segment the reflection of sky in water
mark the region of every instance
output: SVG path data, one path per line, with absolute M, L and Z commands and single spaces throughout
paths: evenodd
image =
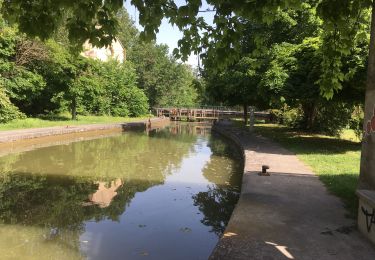
M 0 231 L 3 236 L 0 240 L 0 254 L 4 256 L 39 258 L 72 259 L 85 256 L 91 259 L 178 259 L 206 259 L 214 248 L 238 197 L 241 167 L 234 160 L 222 155 L 228 147 L 225 143 L 216 137 L 196 135 L 178 125 L 178 129 L 147 135 L 129 133 L 108 139 L 101 139 L 60 146 L 45 148 L 21 154 L 0 158 L 0 168 L 3 175 L 4 184 L 0 192 L 0 202 L 6 202 L 2 208 Z M 13 184 L 13 194 L 29 197 L 29 201 L 6 200 L 4 196 Z M 26 209 L 35 216 L 46 219 L 31 218 L 20 216 Z M 49 162 L 49 167 L 43 167 L 43 162 Z M 46 156 L 44 160 L 40 161 L 40 155 Z M 65 176 L 55 175 L 65 171 Z

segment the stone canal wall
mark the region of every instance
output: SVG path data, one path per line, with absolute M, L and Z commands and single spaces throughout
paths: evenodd
M 80 125 L 74 126 L 61 126 L 55 127 L 37 128 L 16 130 L 4 131 L 0 131 L 0 143 L 8 143 L 23 140 L 52 136 L 73 134 L 80 133 L 98 131 L 124 131 L 137 129 L 139 130 L 154 129 L 162 127 L 169 124 L 169 118 L 150 118 L 152 119 L 135 122 L 123 123 L 101 124 Z

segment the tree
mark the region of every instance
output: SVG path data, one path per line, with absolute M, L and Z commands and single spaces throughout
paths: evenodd
M 46 84 L 43 78 L 33 67 L 32 58 L 33 61 L 45 59 L 46 50 L 42 48 L 39 48 L 37 53 L 33 47 L 26 51 L 22 46 L 25 44 L 25 38 L 17 34 L 17 29 L 5 25 L 1 27 L 0 36 L 0 44 L 2 47 L 0 53 L 0 78 L 1 84 L 6 90 L 11 102 L 17 106 L 23 112 L 30 115 L 33 111 L 37 112 L 37 110 L 33 107 L 34 101 L 40 97 L 40 93 L 44 88 Z
M 67 91 L 64 92 L 65 98 L 70 101 L 70 105 L 72 120 L 77 120 L 77 110 L 81 103 L 84 99 L 84 97 L 88 90 L 100 88 L 100 84 L 98 83 L 98 79 L 92 71 L 89 62 L 85 59 L 80 56 L 74 64 L 74 74 L 69 83 Z
M 131 20 L 127 11 L 125 8 L 122 8 L 118 11 L 117 16 L 119 23 L 117 37 L 122 44 L 125 49 L 129 50 L 133 48 L 138 44 L 139 44 L 138 37 L 139 37 L 139 33 L 138 29 L 134 26 L 134 21 Z
M 228 64 L 233 65 L 234 61 L 238 61 L 242 52 L 242 37 L 247 33 L 242 21 L 250 20 L 257 23 L 270 24 L 277 19 L 279 10 L 302 10 L 308 6 L 314 6 L 318 16 L 321 20 L 322 58 L 321 65 L 321 73 L 318 83 L 320 94 L 327 99 L 331 99 L 343 89 L 351 72 L 345 74 L 345 61 L 350 60 L 351 50 L 355 49 L 359 39 L 368 38 L 367 23 L 370 16 L 372 21 L 370 29 L 370 44 L 367 71 L 364 133 L 362 152 L 360 181 L 359 188 L 364 189 L 375 189 L 375 140 L 373 136 L 375 132 L 374 122 L 375 118 L 375 0 L 264 0 L 239 0 L 235 1 L 219 0 L 208 0 L 214 14 L 214 26 L 209 25 L 199 15 L 202 0 L 187 0 L 186 5 L 179 5 L 173 0 L 150 1 L 146 0 L 131 0 L 139 11 L 139 20 L 144 29 L 140 36 L 147 38 L 154 38 L 162 19 L 166 18 L 183 32 L 183 37 L 178 43 L 179 49 L 174 51 L 175 55 L 185 59 L 192 51 L 199 55 L 204 61 L 213 60 L 219 69 Z M 63 13 L 68 11 L 69 15 L 66 25 L 69 34 L 69 38 L 79 46 L 88 39 L 96 46 L 101 46 L 110 44 L 114 38 L 118 21 L 116 15 L 123 4 L 123 0 L 68 0 L 54 1 L 36 0 L 32 1 L 16 0 L 10 1 L 3 1 L 1 12 L 8 21 L 18 23 L 20 31 L 32 36 L 38 36 L 42 39 L 46 39 L 54 33 L 63 19 Z M 255 39 L 256 47 L 255 52 L 262 49 L 262 45 L 268 37 L 260 36 Z
M 130 19 L 126 10 L 123 7 L 118 13 L 119 22 L 118 33 L 117 37 L 127 50 L 127 59 L 132 62 L 137 74 L 137 82 L 139 87 L 144 91 L 148 98 L 151 107 L 158 106 L 191 106 L 195 104 L 197 97 L 193 82 L 196 78 L 190 67 L 181 64 L 174 58 L 169 55 L 169 51 L 167 45 L 158 45 L 153 41 L 149 42 L 145 42 L 140 39 L 139 32 Z
M 137 85 L 137 76 L 132 63 L 128 62 L 121 64 L 115 61 L 111 61 L 106 63 L 101 63 L 98 71 L 97 72 L 103 81 L 102 83 L 106 93 L 106 95 L 109 99 L 109 109 L 108 114 L 115 116 L 139 116 L 147 114 L 149 106 L 148 104 L 148 100 L 145 94 Z
M 2 7 L 1 11 L 4 17 L 7 21 L 17 23 L 20 31 L 24 32 L 31 36 L 36 36 L 42 39 L 48 39 L 56 32 L 61 24 L 64 24 L 67 30 L 69 39 L 77 46 L 81 46 L 88 38 L 95 46 L 101 46 L 110 45 L 115 38 L 116 30 L 118 25 L 117 12 L 122 8 L 123 0 L 106 0 L 102 1 L 92 0 L 88 0 L 72 1 L 68 0 L 58 1 L 46 1 L 42 0 L 32 1 L 14 0 L 16 1 L 2 1 Z
M 157 45 L 153 42 L 148 43 L 144 43 L 138 40 L 136 44 L 128 51 L 128 59 L 134 64 L 138 77 L 138 83 L 140 88 L 143 89 L 148 97 L 151 107 L 158 106 L 193 106 L 196 102 L 197 94 L 193 84 L 195 78 L 190 67 L 179 63 L 176 59 L 170 56 L 166 45 Z
M 240 58 L 235 59 L 234 65 L 226 66 L 220 66 L 223 68 L 218 69 L 215 55 L 209 55 L 206 60 L 205 73 L 207 79 L 210 83 L 210 91 L 220 101 L 230 105 L 243 105 L 245 114 L 245 123 L 247 119 L 247 107 L 250 105 L 260 108 L 265 108 L 277 105 L 285 101 L 285 96 L 281 91 L 288 77 L 288 63 L 295 59 L 290 55 L 305 38 L 318 35 L 319 24 L 318 19 L 314 13 L 314 7 L 306 6 L 306 9 L 298 11 L 281 9 L 276 12 L 276 16 L 272 22 L 266 23 L 250 20 L 246 20 L 242 21 L 242 27 L 245 33 L 240 40 L 241 53 Z M 218 83 L 222 80 L 222 84 Z
M 128 116 L 135 117 L 148 114 L 148 101 L 146 96 L 142 90 L 137 87 L 136 82 L 137 78 L 134 70 L 132 64 L 128 62 L 121 64 L 116 61 L 103 62 L 94 60 L 87 59 L 82 57 L 77 57 L 72 65 L 72 75 L 67 82 L 66 89 L 62 91 L 61 95 L 68 101 L 73 120 L 77 120 L 77 113 L 84 114 L 105 115 L 126 117 Z
M 296 10 L 280 9 L 275 13 L 275 17 L 272 22 L 266 23 L 251 20 L 242 22 L 245 33 L 241 39 L 241 57 L 235 61 L 235 65 L 228 66 L 218 69 L 215 58 L 207 58 L 206 65 L 204 69 L 210 87 L 210 91 L 217 100 L 231 105 L 240 104 L 248 104 L 255 105 L 261 108 L 270 107 L 276 108 L 288 106 L 300 112 L 298 120 L 290 120 L 294 125 L 308 130 L 321 131 L 332 134 L 340 130 L 349 123 L 351 109 L 355 103 L 360 103 L 364 92 L 364 83 L 365 74 L 362 68 L 365 67 L 366 57 L 365 53 L 368 41 L 367 37 L 356 39 L 353 48 L 342 62 L 341 72 L 345 75 L 342 82 L 343 89 L 334 96 L 333 100 L 327 102 L 320 94 L 320 77 L 324 73 L 321 66 L 324 58 L 323 40 L 320 20 L 316 13 L 316 6 L 306 5 L 304 10 Z M 323 111 L 332 111 L 336 107 L 335 113 L 323 113 Z M 364 32 L 369 23 L 365 23 L 362 27 Z
M 214 26 L 207 25 L 203 18 L 198 16 L 202 0 L 189 0 L 186 5 L 178 5 L 174 0 L 164 0 L 159 2 L 140 0 L 131 1 L 139 11 L 139 20 L 144 29 L 141 35 L 146 38 L 154 38 L 163 17 L 183 31 L 183 37 L 179 42 L 179 51 L 174 52 L 185 58 L 193 51 L 198 54 L 204 59 L 215 56 L 221 61 L 231 62 L 239 56 L 241 48 L 239 39 L 246 31 L 242 24 L 242 20 L 251 20 L 266 23 L 270 23 L 279 17 L 276 15 L 280 9 L 303 10 L 308 6 L 316 6 L 318 15 L 322 18 L 325 50 L 325 57 L 322 64 L 324 72 L 321 76 L 320 86 L 322 93 L 329 98 L 333 96 L 334 92 L 340 90 L 343 76 L 340 71 L 342 64 L 342 58 L 346 56 L 353 45 L 352 40 L 363 35 L 359 22 L 372 5 L 372 0 L 326 0 L 320 1 L 314 0 L 298 1 L 300 0 L 270 1 L 257 0 L 251 2 L 243 0 L 230 3 L 226 0 L 208 1 L 215 15 Z M 117 31 L 118 19 L 117 15 L 123 4 L 122 0 L 107 0 L 103 1 L 89 0 L 72 1 L 68 0 L 48 2 L 43 0 L 29 1 L 15 0 L 17 1 L 4 1 L 2 8 L 2 12 L 8 21 L 17 22 L 21 31 L 45 39 L 52 35 L 64 19 L 67 21 L 65 25 L 69 34 L 69 38 L 79 46 L 88 39 L 95 45 L 100 46 L 111 44 Z M 64 13 L 70 14 L 64 18 Z M 208 52 L 202 53 L 207 48 Z
M 264 107 L 264 99 L 258 95 L 258 87 L 260 78 L 260 74 L 258 74 L 258 64 L 256 59 L 249 57 L 242 57 L 236 64 L 215 72 L 215 68 L 212 70 L 208 69 L 204 72 L 207 83 L 207 91 L 214 101 L 219 102 L 222 104 L 232 106 L 239 105 L 243 106 L 245 124 L 247 124 L 247 109 L 249 105 L 261 107 Z

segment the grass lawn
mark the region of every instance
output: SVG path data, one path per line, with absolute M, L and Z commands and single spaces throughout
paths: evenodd
M 357 213 L 358 200 L 355 194 L 359 174 L 360 162 L 360 153 L 361 145 L 350 130 L 346 130 L 340 138 L 336 138 L 320 135 L 308 134 L 294 131 L 286 127 L 276 125 L 258 124 L 255 129 L 260 134 L 274 140 L 297 155 L 299 159 L 311 167 L 328 189 L 328 190 L 342 199 L 350 213 L 348 216 L 355 217 Z
M 130 122 L 144 120 L 150 117 L 147 116 L 132 118 L 117 117 L 105 116 L 78 116 L 78 120 L 72 121 L 68 115 L 61 115 L 57 116 L 40 118 L 32 118 L 20 119 L 14 120 L 8 123 L 0 124 L 0 130 L 8 130 L 21 129 L 32 128 L 49 127 L 56 126 L 77 125 L 102 123 Z

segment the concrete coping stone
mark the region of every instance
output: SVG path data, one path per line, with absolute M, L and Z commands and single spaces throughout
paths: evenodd
M 132 122 L 120 123 L 110 123 L 79 125 L 75 125 L 59 126 L 40 128 L 19 129 L 15 130 L 0 131 L 0 144 L 13 142 L 21 140 L 31 139 L 50 136 L 78 133 L 93 131 L 108 130 L 112 129 L 131 130 L 135 130 L 139 129 L 143 130 L 149 127 L 149 124 L 151 124 L 149 130 L 154 129 L 162 127 L 170 122 L 168 118 L 151 118 L 146 120 Z
M 375 207 L 375 190 L 358 189 L 356 192 L 357 196 L 362 200 L 363 200 L 368 204 L 373 207 Z

